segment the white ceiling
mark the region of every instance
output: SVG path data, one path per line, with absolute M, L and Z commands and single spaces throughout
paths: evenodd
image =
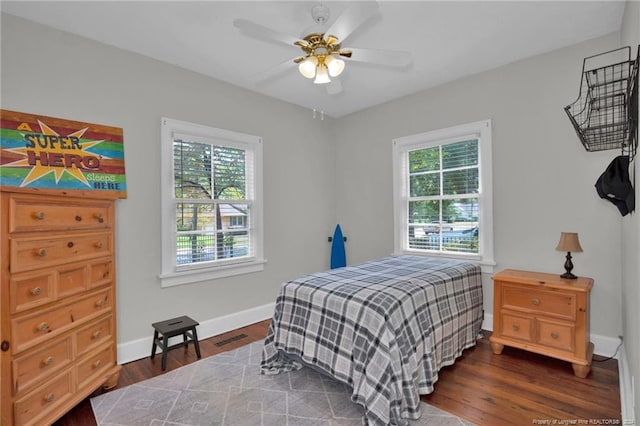
M 402 70 L 350 61 L 340 78 L 343 89 L 340 94 L 328 95 L 325 85 L 316 85 L 299 74 L 294 65 L 269 79 L 256 82 L 254 74 L 267 71 L 288 59 L 300 56 L 301 52 L 298 47 L 270 41 L 258 40 L 240 32 L 233 24 L 234 19 L 243 18 L 295 37 L 302 37 L 314 23 L 309 10 L 319 2 L 233 1 L 156 1 L 122 2 L 74 1 L 66 2 L 0 1 L 2 11 L 198 72 L 272 97 L 338 117 L 475 73 L 490 69 L 521 59 L 620 30 L 625 5 L 624 1 L 517 1 L 380 1 L 378 13 L 351 34 L 342 46 L 406 51 L 412 53 L 413 62 Z M 328 26 L 352 3 L 346 2 L 324 2 L 331 10 Z

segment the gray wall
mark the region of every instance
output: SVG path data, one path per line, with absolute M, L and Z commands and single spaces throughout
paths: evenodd
M 591 332 L 606 336 L 617 336 L 622 332 L 621 311 L 621 217 L 613 205 L 600 199 L 594 188 L 595 181 L 617 153 L 610 151 L 586 153 L 562 108 L 577 98 L 583 57 L 618 47 L 620 34 L 612 35 L 514 63 L 348 116 L 340 121 L 336 131 L 336 151 L 338 164 L 337 217 L 349 239 L 351 261 L 382 256 L 393 251 L 391 139 L 484 119 L 493 119 L 493 162 L 495 271 L 510 268 L 562 273 L 565 254 L 555 251 L 561 231 L 578 231 L 584 253 L 574 253 L 574 273 L 596 279 L 591 301 Z M 492 312 L 492 283 L 488 274 L 485 278 L 485 312 Z
M 624 218 L 622 225 L 622 297 L 623 303 L 622 307 L 624 346 L 629 364 L 630 375 L 635 378 L 635 423 L 640 425 L 640 316 L 638 312 L 640 307 L 640 220 L 637 212 Z M 628 45 L 632 47 L 632 54 L 637 53 L 637 49 L 640 42 L 640 2 L 627 0 L 622 30 L 622 40 L 621 45 Z M 640 182 L 637 178 L 640 168 L 638 157 L 636 157 L 634 172 L 636 192 L 636 204 L 640 210 L 640 194 L 637 188 Z M 640 123 L 640 113 L 639 111 L 638 123 Z
M 334 144 L 324 136 L 323 129 L 331 124 L 331 119 L 313 120 L 311 111 L 244 90 L 183 69 L 3 14 L 2 19 L 2 108 L 121 127 L 124 132 L 128 198 L 117 202 L 117 272 L 118 342 L 123 342 L 151 336 L 151 322 L 187 313 L 201 321 L 230 314 L 273 302 L 282 281 L 310 272 L 325 269 L 328 264 L 328 244 L 326 239 L 335 225 L 334 169 Z M 161 289 L 157 276 L 160 272 L 160 153 L 160 120 L 163 116 L 261 136 L 264 141 L 264 194 L 265 256 L 268 261 L 263 272 L 208 282 Z

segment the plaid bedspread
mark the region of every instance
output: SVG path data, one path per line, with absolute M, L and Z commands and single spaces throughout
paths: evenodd
M 420 415 L 420 394 L 432 393 L 440 367 L 453 364 L 463 350 L 475 344 L 482 322 L 482 291 L 480 266 L 460 261 L 407 255 L 387 258 L 305 276 L 283 284 L 277 298 L 275 310 L 263 350 L 261 368 L 262 374 L 275 374 L 300 368 L 299 359 L 353 388 L 352 400 L 365 407 L 365 421 L 369 424 L 406 424 L 408 419 L 417 419 Z

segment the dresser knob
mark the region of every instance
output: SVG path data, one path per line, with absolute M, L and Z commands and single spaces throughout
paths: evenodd
M 35 296 L 39 296 L 42 292 L 42 289 L 40 287 L 36 287 L 31 290 L 31 294 Z
M 92 339 L 99 339 L 101 335 L 101 331 L 99 330 L 95 332 L 92 337 L 94 338 Z
M 101 300 L 96 301 L 95 306 L 100 308 L 104 307 L 105 303 L 105 300 L 103 299 L 99 299 Z
M 103 214 L 101 213 L 97 213 L 95 216 L 97 220 L 99 223 L 103 223 L 104 221 Z
M 69 248 L 73 248 L 74 247 L 74 243 L 71 241 L 70 240 L 67 244 L 68 249 Z
M 8 341 L 4 340 L 0 345 L 0 350 L 4 352 L 8 351 L 10 347 L 10 343 Z
M 518 324 L 514 324 L 513 323 L 512 328 L 514 331 L 519 331 L 520 327 Z
M 42 322 L 36 329 L 36 331 L 47 331 L 49 328 L 48 324 L 46 322 Z
M 93 367 L 95 369 L 99 368 L 101 364 L 101 360 L 98 360 L 94 362 Z
M 47 366 L 52 364 L 54 360 L 52 356 L 50 356 L 43 360 L 43 364 Z
M 47 403 L 54 401 L 55 397 L 56 396 L 52 393 L 49 393 L 48 395 L 44 397 L 44 401 Z
M 99 242 L 95 244 L 95 247 L 99 249 L 102 249 L 104 246 L 103 242 Z
M 558 339 L 559 336 L 557 332 L 553 332 L 552 331 L 551 336 L 553 339 Z
M 75 218 L 75 220 L 79 222 L 82 221 L 82 217 L 78 215 L 76 215 Z
M 42 257 L 46 256 L 46 249 L 42 248 L 40 250 L 39 248 L 37 255 L 38 253 L 38 256 Z
M 41 211 L 33 214 L 33 217 L 38 220 L 43 220 L 45 217 L 45 213 Z
M 533 305 L 538 306 L 540 303 L 539 299 L 533 299 L 532 302 Z

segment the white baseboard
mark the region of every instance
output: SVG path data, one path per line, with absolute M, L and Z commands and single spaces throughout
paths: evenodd
M 203 321 L 199 321 L 199 325 L 197 329 L 199 340 L 205 339 L 220 334 L 268 319 L 272 317 L 275 307 L 275 303 L 270 303 L 243 311 Z M 122 364 L 144 358 L 150 356 L 153 337 L 153 330 L 150 326 L 150 336 L 143 338 L 118 344 L 118 363 Z M 172 339 L 175 339 L 175 344 L 182 339 L 181 335 L 169 340 L 169 344 L 173 344 Z
M 626 353 L 626 349 L 624 343 L 620 349 L 620 355 L 618 359 L 620 396 L 621 402 L 621 410 L 622 424 L 626 426 L 635 426 L 635 416 L 634 407 L 635 403 L 634 398 L 634 386 L 628 364 Z
M 591 340 L 594 344 L 594 353 L 601 356 L 608 357 L 613 356 L 620 343 L 619 338 L 600 335 L 591 333 Z M 492 331 L 493 329 L 493 315 L 485 313 L 482 325 L 482 329 Z M 619 350 L 613 358 L 619 359 L 621 350 Z

